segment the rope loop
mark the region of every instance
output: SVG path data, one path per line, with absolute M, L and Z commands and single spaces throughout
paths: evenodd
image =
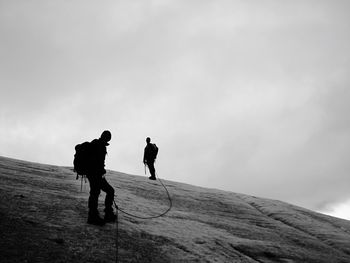
M 147 217 L 143 217 L 129 213 L 122 209 L 118 207 L 115 201 L 116 200 L 113 200 L 116 210 L 118 210 L 127 215 L 131 217 L 132 217 L 145 220 L 158 218 L 163 216 L 165 215 L 171 210 L 172 206 L 172 200 L 168 191 L 168 190 L 161 180 L 158 177 L 158 179 L 166 191 L 169 201 L 169 205 L 168 209 L 164 212 L 158 215 Z
M 115 201 L 116 200 L 113 200 L 116 210 L 116 263 L 118 262 L 118 246 L 119 248 L 118 240 L 118 236 L 119 232 L 118 229 L 118 210 L 127 215 L 131 217 L 132 217 L 145 220 L 158 218 L 163 216 L 165 215 L 171 210 L 172 206 L 172 200 L 168 191 L 168 190 L 161 180 L 158 177 L 158 181 L 159 180 L 166 191 L 169 201 L 169 208 L 164 212 L 160 214 L 155 216 L 145 217 L 134 215 L 123 210 L 118 207 Z

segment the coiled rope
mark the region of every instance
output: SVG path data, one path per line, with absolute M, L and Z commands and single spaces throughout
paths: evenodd
M 153 219 L 161 217 L 165 215 L 171 210 L 172 206 L 172 200 L 168 190 L 166 187 L 157 175 L 157 181 L 158 179 L 166 191 L 169 201 L 169 206 L 166 211 L 158 215 L 146 217 L 144 217 L 132 214 L 118 207 L 115 201 L 116 200 L 113 200 L 116 210 L 116 253 L 116 263 L 118 263 L 118 245 L 119 247 L 118 240 L 119 229 L 118 224 L 118 210 L 127 215 L 128 216 L 133 217 L 139 219 L 146 220 Z

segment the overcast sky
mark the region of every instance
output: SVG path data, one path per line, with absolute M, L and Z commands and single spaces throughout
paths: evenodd
M 293 0 L 219 1 L 188 0 L 120 1 L 0 1 L 0 155 L 56 165 L 72 165 L 75 144 L 98 137 L 104 129 L 109 129 L 113 135 L 106 162 L 107 168 L 131 174 L 144 175 L 142 160 L 146 137 L 150 136 L 160 149 L 156 167 L 160 178 L 281 200 L 319 211 L 342 213 L 350 219 L 350 102 L 350 1 Z

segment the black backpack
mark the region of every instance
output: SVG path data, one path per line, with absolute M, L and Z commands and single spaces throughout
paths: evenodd
M 159 150 L 157 146 L 155 145 L 157 144 L 151 144 L 152 146 L 152 155 L 153 159 L 156 159 L 157 158 L 158 150 Z
M 73 162 L 74 168 L 74 170 L 77 174 L 77 180 L 79 175 L 86 175 L 88 171 L 91 157 L 91 143 L 89 142 L 84 142 L 75 146 L 75 153 Z

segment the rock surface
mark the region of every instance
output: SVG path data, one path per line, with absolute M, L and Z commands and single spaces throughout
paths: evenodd
M 0 258 L 2 262 L 116 262 L 116 254 L 119 262 L 313 262 L 317 263 L 342 262 L 350 262 L 350 221 L 340 219 L 328 216 L 282 202 L 229 192 L 198 187 L 169 181 L 162 181 L 169 191 L 172 201 L 172 208 L 166 215 L 153 219 L 140 219 L 118 212 L 118 224 L 107 224 L 102 227 L 87 225 L 87 203 L 89 188 L 88 183 L 84 185 L 81 192 L 81 181 L 76 181 L 72 168 L 40 164 L 0 157 Z M 118 207 L 124 211 L 142 217 L 151 217 L 161 214 L 168 209 L 170 204 L 165 190 L 159 181 L 151 181 L 144 177 L 108 171 L 107 179 L 116 190 Z M 104 192 L 99 198 L 99 208 L 103 216 Z

